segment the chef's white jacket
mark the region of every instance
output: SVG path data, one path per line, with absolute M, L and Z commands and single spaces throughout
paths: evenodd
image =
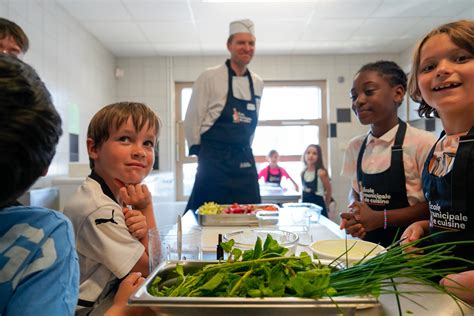
M 226 64 L 210 68 L 202 73 L 194 83 L 191 97 L 185 118 L 185 133 L 189 149 L 193 146 L 201 144 L 201 135 L 211 128 L 220 115 L 226 103 L 228 90 L 228 70 Z M 233 76 L 233 86 L 234 98 L 251 101 L 251 95 L 249 81 L 247 76 Z M 260 100 L 263 90 L 263 81 L 257 74 L 250 72 L 253 82 L 254 88 L 254 92 L 257 97 L 257 111 L 259 111 Z

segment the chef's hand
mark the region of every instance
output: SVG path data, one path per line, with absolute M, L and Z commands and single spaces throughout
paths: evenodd
M 351 236 L 360 238 L 364 238 L 366 234 L 366 232 L 363 226 L 358 221 L 356 217 L 356 212 L 357 214 L 358 210 L 359 209 L 353 208 L 348 212 L 344 212 L 340 214 L 341 218 L 340 229 L 345 229 L 346 233 L 351 235 Z
M 148 228 L 146 218 L 141 211 L 137 210 L 130 209 L 124 206 L 123 211 L 125 218 L 125 222 L 127 226 L 130 233 L 139 240 L 146 236 L 148 232 Z
M 406 228 L 402 235 L 401 240 L 402 240 L 400 244 L 405 245 L 415 241 L 419 239 L 424 236 L 427 232 L 428 231 L 429 221 L 425 220 L 426 221 L 418 221 L 412 224 Z M 404 248 L 405 253 L 406 252 L 412 252 L 416 254 L 421 253 L 423 252 L 416 247 L 411 246 L 409 247 Z
M 125 205 L 132 205 L 133 209 L 137 209 L 143 211 L 148 207 L 152 207 L 152 199 L 151 194 L 145 184 L 126 184 L 120 188 L 119 194 L 122 201 Z

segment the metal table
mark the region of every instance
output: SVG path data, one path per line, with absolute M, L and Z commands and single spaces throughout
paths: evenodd
M 423 291 L 426 293 L 420 294 L 415 294 L 408 299 L 400 297 L 400 304 L 403 315 L 425 315 L 434 316 L 461 315 L 461 311 L 455 302 L 447 295 L 424 285 L 403 285 L 398 287 L 399 290 L 411 290 L 419 292 Z M 236 230 L 244 229 L 249 227 L 222 227 L 206 226 L 202 227 L 202 237 L 201 242 L 205 260 L 214 260 L 216 255 L 216 247 L 218 240 L 218 234 L 224 234 Z M 339 229 L 339 226 L 322 215 L 318 224 L 311 224 L 310 231 L 312 240 L 336 239 L 345 237 L 345 233 Z M 380 306 L 363 309 L 358 309 L 355 314 L 363 316 L 390 315 L 399 315 L 396 298 L 395 295 L 390 295 L 386 294 L 379 297 Z M 183 226 L 197 226 L 198 224 L 193 214 L 189 212 L 183 218 Z M 466 305 L 460 304 L 465 315 L 474 315 L 474 309 Z M 290 309 L 276 313 L 274 309 L 269 315 L 287 315 Z M 237 310 L 228 309 L 227 314 L 230 316 L 238 314 Z M 303 251 L 307 247 L 298 246 L 297 252 Z M 209 311 L 203 312 L 210 316 Z M 196 311 L 197 314 L 203 314 L 199 311 Z

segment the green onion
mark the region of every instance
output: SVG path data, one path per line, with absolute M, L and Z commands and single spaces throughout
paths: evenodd
M 160 285 L 167 280 L 159 280 L 152 282 L 148 289 L 149 293 L 156 296 L 231 297 L 282 297 L 287 296 L 313 298 L 344 296 L 361 296 L 370 295 L 376 297 L 382 294 L 392 294 L 414 301 L 410 296 L 423 293 L 419 291 L 396 290 L 398 284 L 426 284 L 447 294 L 445 289 L 432 279 L 467 269 L 468 266 L 472 266 L 474 262 L 463 258 L 454 257 L 451 253 L 456 245 L 474 244 L 474 240 L 441 243 L 418 248 L 424 253 L 420 255 L 418 250 L 408 251 L 411 247 L 415 247 L 429 236 L 405 245 L 393 244 L 384 252 L 368 260 L 363 259 L 348 268 L 336 270 L 323 265 L 304 252 L 297 256 L 285 256 L 287 249 L 280 246 L 269 234 L 263 245 L 259 237 L 254 248 L 241 253 L 235 251 L 232 240 L 221 245 L 229 255 L 226 262 L 214 264 L 209 264 L 193 274 L 184 275 L 182 266 L 177 264 L 177 282 L 170 286 Z M 460 263 L 457 268 L 441 268 L 440 266 L 448 261 Z M 350 249 L 346 250 L 339 258 L 343 258 Z M 455 301 L 459 305 L 457 298 L 448 293 Z

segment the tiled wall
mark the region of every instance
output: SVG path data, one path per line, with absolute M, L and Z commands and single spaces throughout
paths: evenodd
M 205 68 L 222 63 L 226 56 L 204 57 L 162 57 L 140 58 L 116 58 L 70 16 L 51 0 L 0 0 L 0 16 L 13 20 L 23 27 L 31 39 L 31 47 L 24 60 L 33 65 L 46 83 L 53 95 L 55 103 L 64 121 L 63 127 L 65 136 L 61 138 L 56 157 L 50 169 L 49 175 L 67 174 L 68 158 L 68 134 L 70 130 L 80 130 L 80 162 L 87 162 L 87 154 L 85 148 L 85 133 L 90 118 L 100 107 L 113 101 L 132 100 L 145 102 L 158 112 L 163 123 L 160 139 L 160 169 L 164 171 L 174 171 L 175 149 L 174 81 L 194 81 Z M 409 59 L 412 53 L 410 49 L 400 54 L 296 56 L 259 56 L 258 52 L 250 67 L 266 80 L 327 80 L 328 122 L 337 136 L 329 139 L 329 168 L 331 172 L 334 196 L 341 210 L 346 204 L 346 198 L 349 186 L 348 181 L 339 176 L 345 145 L 353 136 L 367 131 L 367 127 L 361 126 L 350 110 L 349 91 L 352 84 L 352 77 L 362 64 L 381 59 L 388 59 L 400 62 L 405 69 L 409 69 Z M 116 79 L 114 74 L 116 66 L 124 71 L 124 76 Z M 350 122 L 340 122 L 349 112 Z M 71 122 L 74 116 L 78 117 L 77 121 Z
M 251 69 L 256 72 L 265 80 L 326 80 L 328 92 L 328 108 L 329 121 L 337 131 L 337 138 L 329 138 L 330 158 L 330 166 L 334 196 L 340 208 L 347 206 L 347 194 L 349 187 L 348 181 L 339 176 L 345 145 L 353 136 L 366 132 L 368 128 L 360 125 L 354 115 L 350 112 L 350 122 L 337 122 L 337 109 L 350 109 L 349 91 L 352 85 L 352 79 L 355 73 L 364 63 L 384 59 L 398 61 L 399 54 L 345 55 L 317 56 L 259 56 L 257 51 L 257 55 L 250 65 Z M 117 81 L 117 99 L 132 99 L 146 102 L 158 111 L 165 125 L 160 138 L 160 151 L 161 169 L 165 171 L 174 171 L 175 149 L 174 82 L 187 82 L 194 81 L 205 68 L 223 63 L 226 57 L 174 57 L 138 58 L 119 58 L 116 65 L 124 70 L 124 76 Z
M 30 39 L 30 48 L 23 60 L 32 65 L 43 80 L 53 96 L 54 102 L 63 120 L 63 136 L 60 140 L 55 158 L 49 169 L 49 176 L 68 173 L 69 149 L 69 140 L 68 133 L 80 131 L 80 161 L 87 162 L 87 156 L 85 145 L 85 133 L 89 121 L 92 116 L 100 107 L 113 101 L 115 97 L 115 57 L 84 29 L 67 13 L 50 0 L 0 0 L 0 16 L 14 21 L 22 27 Z M 39 181 L 46 182 L 48 178 L 43 178 Z

